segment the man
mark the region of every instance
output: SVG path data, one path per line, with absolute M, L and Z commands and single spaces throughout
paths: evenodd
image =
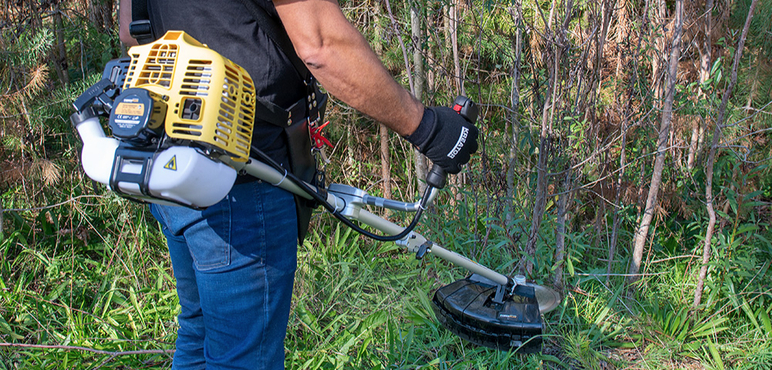
M 161 224 L 168 241 L 181 308 L 173 368 L 178 369 L 279 369 L 283 368 L 284 350 L 283 344 L 289 312 L 296 261 L 297 220 L 290 193 L 251 178 L 239 178 L 228 196 L 221 202 L 202 211 L 178 207 L 152 205 L 151 211 Z M 200 0 L 174 1 L 148 0 L 149 19 L 158 36 L 169 30 L 182 30 L 247 70 L 256 84 L 256 93 L 284 108 L 303 97 L 305 90 L 302 79 L 279 47 L 272 42 L 244 3 L 250 1 L 281 21 L 299 57 L 329 93 L 363 113 L 381 122 L 413 144 L 448 173 L 457 173 L 477 148 L 477 130 L 448 107 L 426 108 L 390 76 L 357 29 L 348 22 L 335 0 L 246 0 L 214 1 Z M 261 122 L 257 117 L 252 142 L 280 163 L 287 163 L 286 141 L 277 127 Z M 136 44 L 129 34 L 128 25 L 131 21 L 131 0 L 120 0 L 121 40 L 130 45 Z

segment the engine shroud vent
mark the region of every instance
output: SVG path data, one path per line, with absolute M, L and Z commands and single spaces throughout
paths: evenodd
M 253 81 L 246 70 L 181 31 L 170 31 L 153 43 L 132 47 L 129 52 L 131 61 L 123 88 L 140 87 L 165 97 L 170 108 L 165 120 L 165 132 L 170 138 L 193 144 L 212 151 L 230 155 L 234 161 L 248 161 L 255 118 L 255 89 Z

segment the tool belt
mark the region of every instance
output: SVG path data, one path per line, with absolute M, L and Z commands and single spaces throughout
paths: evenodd
M 311 140 L 310 131 L 311 126 L 321 124 L 324 117 L 327 101 L 327 95 L 321 92 L 313 80 L 308 91 L 310 92 L 305 98 L 300 100 L 287 110 L 287 119 L 282 126 L 286 141 L 290 168 L 288 170 L 303 181 L 322 189 L 326 187 L 324 183 L 324 175 L 318 167 L 316 158 L 313 151 L 314 147 Z M 295 195 L 296 208 L 298 227 L 298 239 L 301 243 L 307 234 L 308 228 L 313 210 L 318 207 L 319 203 Z

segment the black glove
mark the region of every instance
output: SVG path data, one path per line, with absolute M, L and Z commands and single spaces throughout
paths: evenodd
M 468 162 L 471 154 L 475 153 L 478 147 L 477 141 L 478 131 L 476 127 L 452 109 L 447 107 L 426 107 L 421 121 L 415 132 L 404 138 L 419 149 L 418 150 L 447 173 L 456 174 L 460 172 L 462 166 Z

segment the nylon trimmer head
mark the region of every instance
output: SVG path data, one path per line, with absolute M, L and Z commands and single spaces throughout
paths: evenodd
M 558 293 L 548 288 L 529 283 L 517 284 L 510 292 L 502 293 L 499 285 L 479 275 L 474 274 L 464 279 L 458 280 L 437 290 L 432 300 L 432 307 L 440 323 L 448 330 L 471 343 L 500 350 L 516 350 L 520 353 L 532 353 L 541 351 L 542 343 L 541 337 L 543 324 L 541 314 L 557 307 L 561 299 Z M 496 296 L 499 289 L 499 297 Z

